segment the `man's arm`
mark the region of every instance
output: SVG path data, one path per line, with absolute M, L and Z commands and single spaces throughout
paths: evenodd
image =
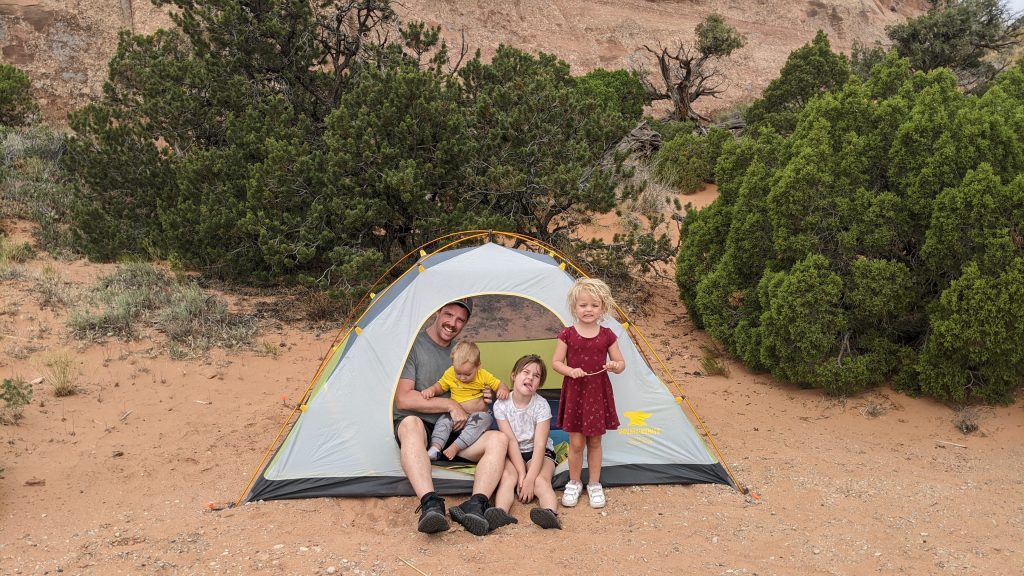
M 395 408 L 399 409 L 427 414 L 449 413 L 453 422 L 453 430 L 462 430 L 468 418 L 468 414 L 459 403 L 449 398 L 442 397 L 424 398 L 421 392 L 417 391 L 413 380 L 404 378 L 399 380 L 396 391 L 395 400 Z
M 427 399 L 435 397 L 439 395 L 443 392 L 440 382 L 439 382 L 426 389 L 421 392 L 422 397 Z
M 396 409 L 425 413 L 444 413 L 449 412 L 454 408 L 461 410 L 461 406 L 449 398 L 443 397 L 424 398 L 421 392 L 416 390 L 414 380 L 401 378 L 398 382 L 395 398 L 395 405 Z

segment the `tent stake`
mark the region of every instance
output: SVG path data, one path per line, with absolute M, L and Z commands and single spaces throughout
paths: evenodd
M 398 559 L 400 560 L 416 571 L 424 576 L 430 576 L 415 566 L 409 561 L 399 557 Z

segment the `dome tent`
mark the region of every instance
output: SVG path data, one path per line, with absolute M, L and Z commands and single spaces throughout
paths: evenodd
M 477 246 L 452 248 L 458 243 L 499 234 L 466 232 L 462 238 L 430 254 L 420 251 L 420 259 L 405 274 L 371 299 L 361 316 L 330 349 L 299 408 L 296 420 L 267 463 L 261 464 L 244 501 L 305 497 L 410 495 L 414 494 L 400 466 L 400 450 L 393 436 L 392 411 L 396 385 L 415 336 L 444 304 L 461 298 L 494 295 L 526 299 L 548 310 L 562 327 L 573 322 L 565 298 L 575 279 L 553 252 L 539 253 L 488 242 Z M 680 397 L 674 397 L 652 369 L 631 336 L 631 329 L 609 316 L 602 323 L 615 332 L 627 367 L 623 374 L 610 374 L 622 426 L 604 436 L 602 478 L 604 486 L 673 483 L 720 483 L 737 487 L 729 471 L 710 451 L 682 410 Z M 547 334 L 544 339 L 504 344 L 500 342 L 482 344 L 484 366 L 506 382 L 509 370 L 503 365 L 524 349 L 550 359 L 555 334 Z M 472 483 L 472 467 L 433 466 L 434 489 L 443 494 L 469 493 Z M 563 461 L 555 470 L 555 486 L 564 485 L 568 478 L 568 463 Z M 552 372 L 548 387 L 561 378 Z

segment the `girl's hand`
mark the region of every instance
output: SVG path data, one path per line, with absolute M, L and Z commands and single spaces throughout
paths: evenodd
M 504 386 L 499 386 L 496 392 L 497 398 L 500 400 L 504 400 L 509 397 L 509 393 L 508 389 Z
M 618 361 L 608 361 L 604 367 L 609 371 L 616 373 L 620 373 L 624 368 L 624 362 Z
M 421 392 L 423 398 L 425 399 L 429 399 L 434 397 L 434 391 L 430 388 L 426 389 Z
M 518 494 L 520 502 L 524 503 L 528 503 L 534 499 L 534 479 L 526 475 L 521 482 Z
M 526 477 L 526 474 L 519 473 L 518 476 L 516 491 L 516 493 L 521 495 L 524 489 L 524 485 Z
M 583 369 L 579 368 L 571 368 L 568 375 L 572 378 L 578 379 L 586 376 L 587 374 Z

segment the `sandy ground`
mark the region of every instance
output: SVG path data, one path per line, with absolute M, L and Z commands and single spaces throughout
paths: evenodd
M 730 467 L 751 492 L 747 497 L 725 486 L 643 486 L 608 489 L 609 505 L 602 513 L 583 506 L 563 513 L 564 531 L 543 531 L 530 523 L 524 505 L 512 509 L 521 522 L 478 539 L 459 528 L 432 537 L 416 532 L 413 498 L 318 499 L 266 502 L 212 512 L 207 503 L 236 500 L 334 338 L 334 330 L 263 320 L 257 339 L 264 354 L 215 352 L 203 360 L 169 360 L 160 333 L 134 343 L 114 340 L 85 345 L 68 337 L 66 309 L 41 308 L 35 279 L 49 265 L 68 283 L 83 286 L 111 268 L 78 261 L 60 262 L 40 258 L 23 265 L 24 277 L 0 283 L 0 377 L 37 378 L 44 354 L 65 349 L 78 361 L 80 395 L 57 399 L 46 382 L 39 384 L 20 424 L 0 427 L 0 574 L 482 574 L 1021 574 L 1024 568 L 1020 537 L 1024 528 L 1024 408 L 1020 405 L 981 409 L 980 431 L 966 437 L 953 427 L 954 411 L 930 400 L 909 398 L 884 388 L 849 400 L 830 398 L 749 373 L 733 362 L 729 377 L 699 377 L 700 347 L 708 338 L 691 325 L 669 279 L 658 280 L 646 311 L 634 319 L 660 352 L 710 430 Z

